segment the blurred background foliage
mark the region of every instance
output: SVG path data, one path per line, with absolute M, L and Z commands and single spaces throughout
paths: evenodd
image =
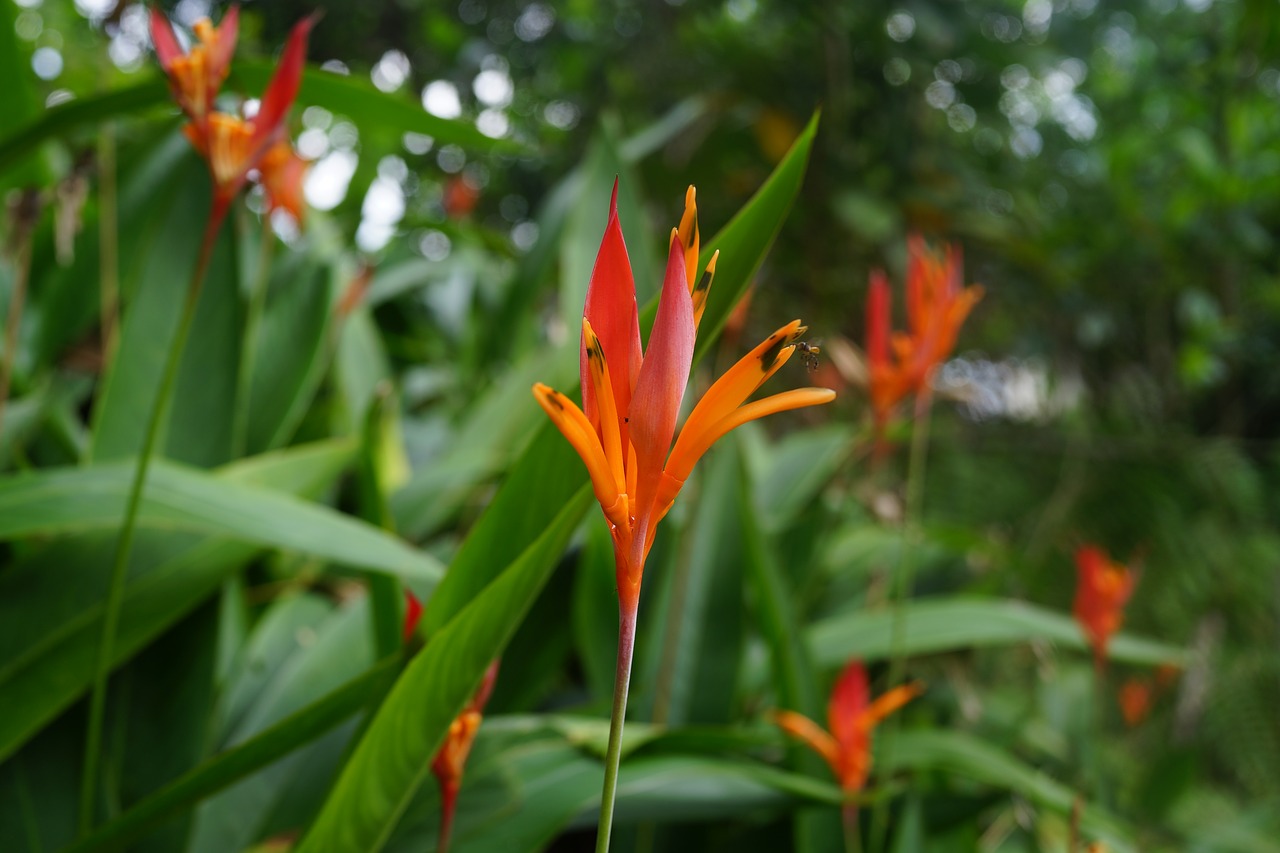
M 294 21 L 321 7 L 294 126 L 297 148 L 312 161 L 303 229 L 279 221 L 242 450 L 234 421 L 242 310 L 263 239 L 254 195 L 225 232 L 167 436 L 166 456 L 233 481 L 297 494 L 382 525 L 350 472 L 352 446 L 373 455 L 390 521 L 435 567 L 451 563 L 543 421 L 527 390 L 533 380 L 573 384 L 575 328 L 614 175 L 642 303 L 656 291 L 661 247 L 687 184 L 696 183 L 704 233 L 718 232 L 774 171 L 816 108 L 822 113 L 804 181 L 747 299 L 693 380 L 700 383 L 781 322 L 801 315 L 825 351 L 815 379 L 842 391 L 831 409 L 752 426 L 713 454 L 655 550 L 642 623 L 633 719 L 682 726 L 645 741 L 621 790 L 622 849 L 738 849 L 749 843 L 832 849 L 830 792 L 716 763 L 764 758 L 825 782 L 825 770 L 782 744 L 762 715 L 782 703 L 817 714 L 834 672 L 854 653 L 882 663 L 885 604 L 901 551 L 906 424 L 891 455 L 869 459 L 862 342 L 867 272 L 883 266 L 900 282 L 910 232 L 963 245 L 967 279 L 987 288 L 939 382 L 916 555 L 918 596 L 961 608 L 921 615 L 910 671 L 930 684 L 887 756 L 896 850 L 1066 850 L 1076 793 L 1092 804 L 1081 833 L 1125 850 L 1280 850 L 1280 592 L 1276 437 L 1280 352 L 1280 12 L 1263 0 L 867 2 L 302 2 L 246 3 L 229 91 L 260 91 L 272 53 Z M 10 303 L 24 227 L 32 226 L 30 284 L 0 441 L 1 461 L 13 472 L 128 458 L 155 378 L 155 330 L 171 327 L 204 210 L 205 181 L 149 53 L 143 6 L 107 0 L 0 0 L 0 186 L 10 204 L 0 282 Z M 289 542 L 158 524 L 135 562 L 140 579 L 186 578 L 179 593 L 159 587 L 117 678 L 107 818 L 374 668 L 367 603 L 336 545 Z M 615 614 L 607 539 L 594 511 L 516 633 L 462 799 L 458 849 L 586 849 L 598 782 L 598 727 L 556 714 L 607 711 Z M 84 683 L 46 684 L 91 634 L 75 617 L 101 596 L 93 555 L 110 544 L 110 523 L 51 525 L 37 519 L 9 529 L 0 580 L 10 628 L 2 631 L 0 848 L 53 850 L 70 841 Z M 241 849 L 311 822 L 359 724 L 351 721 L 160 825 L 141 849 Z M 1073 547 L 1087 540 L 1142 566 L 1126 627 L 1166 645 L 1125 647 L 1098 682 L 1069 622 Z M 1153 694 L 1150 717 L 1126 727 L 1114 699 L 1125 678 L 1147 678 L 1170 646 L 1185 650 L 1181 678 Z M 421 849 L 434 835 L 434 792 L 423 789 L 397 830 L 394 849 Z M 99 297 L 111 245 L 119 258 L 120 338 Z M 388 550 L 377 567 L 431 590 L 426 566 Z M 185 0 L 166 7 L 183 26 L 220 9 Z M 19 199 L 25 187 L 40 189 L 41 214 L 24 220 Z M 47 572 L 79 566 L 70 595 Z M 1026 612 L 962 608 L 1026 601 Z M 807 382 L 797 365 L 781 381 Z

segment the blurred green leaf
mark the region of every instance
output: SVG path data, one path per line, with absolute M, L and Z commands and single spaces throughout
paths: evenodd
M 953 598 L 912 602 L 904 609 L 903 649 L 907 655 L 923 655 L 974 648 L 1048 640 L 1079 651 L 1089 648 L 1079 625 L 1068 616 L 1019 601 Z M 854 611 L 817 622 L 807 630 L 807 640 L 819 665 L 827 669 L 843 666 L 849 659 L 880 660 L 891 655 L 893 611 L 887 608 L 873 611 Z M 1121 633 L 1111 639 L 1107 652 L 1111 659 L 1140 665 L 1187 664 L 1187 652 L 1181 648 Z
M 342 772 L 320 814 L 299 847 L 299 853 L 318 850 L 375 851 L 382 848 L 429 770 L 430 762 L 455 717 L 470 698 L 488 666 L 501 652 L 554 568 L 571 533 L 592 500 L 590 489 L 582 488 L 527 550 L 440 629 L 433 633 L 425 649 L 415 657 L 388 696 Z
M 442 577 L 442 567 L 432 558 L 413 549 L 383 531 L 324 506 L 303 501 L 283 493 L 156 460 L 152 467 L 138 517 L 139 529 L 179 530 L 221 536 L 258 545 L 303 553 L 361 570 L 385 572 L 428 584 Z M 67 470 L 49 469 L 0 479 L 0 539 L 112 529 L 119 524 L 133 469 L 131 464 L 114 464 Z

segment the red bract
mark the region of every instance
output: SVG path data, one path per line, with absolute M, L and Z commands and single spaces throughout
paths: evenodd
M 432 763 L 432 771 L 437 779 L 441 793 L 442 815 L 437 851 L 445 853 L 448 846 L 456 803 L 467 759 L 481 722 L 483 709 L 492 692 L 498 670 L 498 662 L 494 661 L 487 670 L 480 685 L 471 701 L 450 726 L 444 742 Z
M 828 730 L 823 730 L 819 725 L 803 715 L 792 711 L 781 711 L 774 714 L 775 723 L 789 734 L 803 741 L 825 759 L 846 795 L 854 795 L 864 787 L 871 767 L 871 739 L 874 728 L 882 720 L 922 692 L 923 688 L 919 683 L 898 686 L 871 702 L 866 672 L 860 661 L 852 661 L 846 667 L 833 689 L 828 705 Z
M 584 404 L 582 409 L 562 394 L 541 383 L 534 386 L 535 397 L 586 464 L 596 496 L 611 527 L 615 551 L 618 589 L 623 609 L 635 611 L 644 565 L 659 522 L 665 516 L 697 460 L 724 434 L 743 423 L 776 412 L 828 402 L 835 397 L 831 390 L 812 388 L 786 392 L 744 405 L 744 401 L 787 361 L 804 329 L 796 320 L 776 331 L 718 380 L 692 410 L 673 448 L 672 441 L 691 367 L 697 329 L 713 279 L 718 253 L 712 257 L 701 277 L 697 273 L 699 242 L 694 189 L 690 186 L 680 227 L 672 231 L 666 272 L 648 348 L 642 353 L 634 282 L 617 214 L 615 186 L 609 217 L 587 293 L 582 329 L 580 368 Z
M 238 6 L 231 6 L 219 26 L 215 28 L 208 19 L 200 19 L 193 28 L 197 40 L 188 53 L 182 50 L 169 21 L 159 9 L 153 6 L 150 10 L 150 26 L 153 44 L 162 67 L 169 79 L 174 98 L 195 124 L 202 127 L 212 109 L 218 90 L 228 73 L 238 34 Z
M 895 407 L 908 395 L 926 393 L 932 371 L 951 355 L 960 328 L 973 306 L 982 298 L 983 290 L 979 286 L 962 287 L 962 267 L 959 249 L 948 244 L 941 257 L 930 252 L 921 236 L 912 236 L 908 242 L 907 296 L 906 301 L 908 328 L 906 332 L 892 332 L 891 315 L 892 299 L 887 278 L 882 270 L 872 271 L 867 300 L 867 324 L 866 343 L 869 372 L 869 390 L 878 434 L 882 434 Z
M 1094 545 L 1085 545 L 1078 549 L 1075 556 L 1078 578 L 1073 612 L 1093 650 L 1096 667 L 1101 670 L 1105 664 L 1109 639 L 1122 625 L 1124 608 L 1132 593 L 1136 582 L 1136 575 L 1122 564 L 1113 562 L 1103 550 Z
M 423 606 L 420 600 L 409 590 L 405 588 L 406 608 L 402 631 L 402 642 L 408 642 L 414 633 L 423 613 Z
M 286 145 L 285 121 L 300 86 L 308 34 L 316 19 L 313 15 L 295 25 L 254 117 L 247 120 L 211 110 L 217 89 L 226 75 L 235 42 L 237 15 L 234 6 L 217 30 L 204 20 L 195 27 L 200 42 L 187 54 L 182 54 L 168 20 L 154 8 L 151 14 L 152 39 L 161 63 L 169 77 L 176 100 L 192 121 L 183 131 L 209 166 L 214 185 L 214 210 L 221 215 L 255 169 L 263 167 L 269 152 L 274 152 L 263 174 L 270 207 L 282 207 L 300 217 L 302 165 L 291 150 L 277 151 L 278 144 Z

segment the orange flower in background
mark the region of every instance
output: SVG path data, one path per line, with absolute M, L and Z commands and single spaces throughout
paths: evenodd
M 534 396 L 586 464 L 596 496 L 611 527 L 615 552 L 618 588 L 622 610 L 635 612 L 644 565 L 659 522 L 666 515 L 693 467 L 715 441 L 739 425 L 776 412 L 829 402 L 835 395 L 830 390 L 812 388 L 789 391 L 743 405 L 745 400 L 789 359 L 804 328 L 797 319 L 780 328 L 717 380 L 692 410 L 672 447 L 678 416 L 690 372 L 696 333 L 714 275 L 718 252 L 698 276 L 699 239 L 694 188 L 689 188 L 680 228 L 673 229 L 664 284 L 647 350 L 642 354 L 634 282 L 617 214 L 615 185 L 609 219 L 589 284 L 582 327 L 580 368 L 584 405 L 581 409 L 566 396 L 541 383 L 534 385 Z
M 220 25 L 215 28 L 207 18 L 197 21 L 193 28 L 196 39 L 189 52 L 183 51 L 169 21 L 159 9 L 153 6 L 150 10 L 150 25 L 154 47 L 162 67 L 168 77 L 175 100 L 194 123 L 202 127 L 211 111 L 219 89 L 228 74 L 231 59 L 235 50 L 238 32 L 238 6 L 233 5 L 226 13 Z
M 285 208 L 301 219 L 301 181 L 306 165 L 287 147 L 285 121 L 300 86 L 308 35 L 317 17 L 311 15 L 294 26 L 273 76 L 261 100 L 256 114 L 250 120 L 212 111 L 213 100 L 229 66 L 236 40 L 238 14 L 234 6 L 218 29 L 203 19 L 195 27 L 198 42 L 189 53 L 182 53 L 169 21 L 156 8 L 151 11 L 151 36 L 159 59 L 168 76 L 177 102 L 192 120 L 183 131 L 209 166 L 214 185 L 214 206 L 220 217 L 254 171 L 260 169 L 270 208 Z
M 1078 576 L 1073 612 L 1094 652 L 1095 663 L 1099 671 L 1104 667 L 1109 639 L 1122 625 L 1124 608 L 1132 593 L 1136 582 L 1136 574 L 1123 565 L 1113 562 L 1103 550 L 1094 545 L 1084 545 L 1075 554 Z
M 494 661 L 487 670 L 480 685 L 471 701 L 450 726 L 444 742 L 432 763 L 432 771 L 438 782 L 441 794 L 442 814 L 437 850 L 443 853 L 447 850 L 458 793 L 460 789 L 466 761 L 481 723 L 483 709 L 492 692 L 498 671 L 498 662 Z
M 860 661 L 852 661 L 846 667 L 833 689 L 828 705 L 828 731 L 802 714 L 786 710 L 773 713 L 774 722 L 788 734 L 803 741 L 826 760 L 845 794 L 852 795 L 862 790 L 868 778 L 872 760 L 871 741 L 873 730 L 878 723 L 922 692 L 924 687 L 918 682 L 897 687 L 871 702 L 866 670 Z
M 906 289 L 907 332 L 893 332 L 891 323 L 892 301 L 887 278 L 882 270 L 872 271 L 867 301 L 867 350 L 870 394 L 877 434 L 881 436 L 897 403 L 908 396 L 926 394 L 933 369 L 947 360 L 954 348 L 959 330 L 972 308 L 984 295 L 981 286 L 963 287 L 960 250 L 948 244 L 941 256 L 931 252 L 919 235 L 908 238 L 908 259 Z
M 1147 680 L 1134 677 L 1125 680 L 1119 691 L 1118 700 L 1122 715 L 1126 725 L 1132 728 L 1144 721 L 1149 714 L 1152 706 L 1153 692 L 1153 685 Z
M 407 642 L 411 639 L 423 614 L 423 605 L 413 592 L 407 589 L 404 590 L 406 601 L 406 608 L 402 631 L 402 641 Z

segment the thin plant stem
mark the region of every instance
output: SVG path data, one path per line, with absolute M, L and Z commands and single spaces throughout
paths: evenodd
M 841 809 L 844 845 L 846 853 L 862 853 L 861 838 L 858 829 L 858 808 L 856 803 L 846 803 Z
M 258 355 L 258 331 L 264 311 L 267 293 L 269 288 L 272 254 L 275 241 L 269 214 L 262 217 L 263 226 L 256 270 L 250 293 L 245 322 L 242 355 L 237 376 L 236 397 L 232 428 L 232 458 L 238 458 L 245 454 L 247 447 L 252 378 Z
M 14 226 L 14 282 L 8 310 L 4 346 L 3 361 L 0 365 L 0 427 L 2 427 L 9 396 L 13 368 L 17 355 L 22 316 L 30 272 L 32 241 L 35 222 L 39 214 L 39 196 L 36 190 L 26 189 L 17 205 Z
M 620 622 L 616 674 L 609 740 L 605 762 L 605 774 L 596 847 L 596 853 L 608 853 L 621 752 L 622 738 L 634 647 L 638 603 L 627 605 L 620 605 Z
M 888 689 L 892 689 L 903 682 L 906 662 L 905 648 L 906 634 L 905 610 L 912 591 L 922 505 L 931 417 L 931 374 L 916 397 L 915 420 L 908 463 L 905 505 L 902 524 L 902 549 L 892 594 L 891 646 Z M 886 849 L 888 825 L 888 797 L 882 797 L 877 800 L 872 813 L 870 836 L 872 849 L 878 853 Z M 883 760 L 889 764 L 893 742 L 900 727 L 900 716 L 894 715 L 886 721 L 887 732 Z
M 114 359 L 118 333 L 119 275 L 118 253 L 119 249 L 116 171 L 116 144 L 114 123 L 106 122 L 101 127 L 98 138 L 99 204 L 99 277 L 104 376 Z
M 86 748 L 81 787 L 79 830 L 81 838 L 92 829 L 96 799 L 96 786 L 101 756 L 103 723 L 107 685 L 111 666 L 123 597 L 124 583 L 145 482 L 165 411 L 171 395 L 210 261 L 217 234 L 226 211 L 226 204 L 215 200 L 206 227 L 175 335 L 171 341 L 160 384 L 153 402 L 127 499 L 125 513 L 116 546 L 94 670 L 86 737 Z

